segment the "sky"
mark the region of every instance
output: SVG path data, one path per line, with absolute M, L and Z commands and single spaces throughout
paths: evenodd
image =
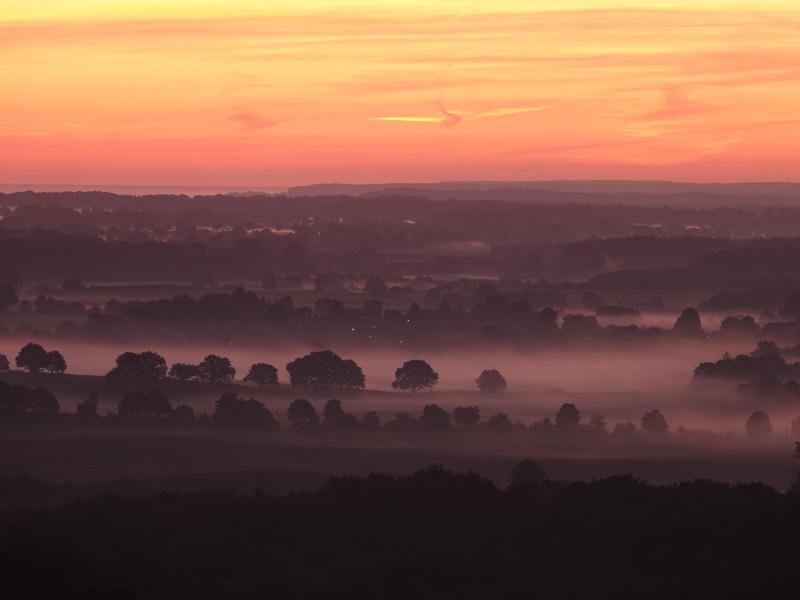
M 513 179 L 666 179 L 700 181 L 800 180 L 800 0 L 718 1 L 502 0 L 260 0 L 0 0 L 0 183 L 185 186 L 282 186 L 318 182 L 354 182 Z

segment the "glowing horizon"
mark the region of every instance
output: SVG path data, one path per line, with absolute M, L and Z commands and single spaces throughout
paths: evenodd
M 601 0 L 513 1 L 490 5 L 472 0 L 420 1 L 358 0 L 327 2 L 186 1 L 6 0 L 0 7 L 0 71 L 5 91 L 0 102 L 0 183 L 147 185 L 283 186 L 324 181 L 375 182 L 485 179 L 556 179 L 795 180 L 800 143 L 800 5 L 795 1 L 736 2 L 675 0 L 646 3 Z

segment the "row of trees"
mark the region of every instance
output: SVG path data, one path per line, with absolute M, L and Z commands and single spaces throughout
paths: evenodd
M 63 356 L 60 352 L 55 350 L 49 351 L 45 350 L 40 344 L 30 343 L 22 347 L 15 360 L 16 366 L 29 372 L 34 373 L 45 371 L 52 373 L 64 373 L 67 367 L 66 362 Z M 5 354 L 0 354 L 0 372 L 7 372 L 10 368 L 10 363 L 8 358 Z
M 669 431 L 667 420 L 659 410 L 652 410 L 644 413 L 638 426 L 630 421 L 619 423 L 610 431 L 602 415 L 595 414 L 585 423 L 577 406 L 571 403 L 563 403 L 553 418 L 547 417 L 528 426 L 518 421 L 512 421 L 506 413 L 498 412 L 483 420 L 479 406 L 459 406 L 449 411 L 434 403 L 425 405 L 418 417 L 406 412 L 399 412 L 383 423 L 377 411 L 369 411 L 359 417 L 346 411 L 338 399 L 327 400 L 320 413 L 307 399 L 296 399 L 288 405 L 285 422 L 294 430 L 330 429 L 410 432 L 415 431 L 474 431 L 505 432 L 529 430 L 539 435 L 550 434 L 575 437 L 612 434 L 616 437 L 629 437 L 641 433 L 656 436 L 666 435 Z M 168 423 L 183 425 L 206 422 L 236 427 L 270 430 L 281 428 L 280 422 L 263 403 L 252 398 L 246 399 L 229 392 L 219 396 L 211 415 L 196 415 L 194 409 L 187 404 L 173 405 L 166 394 L 159 390 L 134 390 L 124 394 L 118 404 L 116 413 L 108 413 L 106 418 L 141 423 Z M 29 418 L 51 418 L 60 414 L 60 407 L 55 395 L 43 388 L 33 389 L 23 385 L 13 385 L 0 381 L 0 418 L 8 421 Z M 774 432 L 769 416 L 763 411 L 755 411 L 746 419 L 745 432 L 749 439 L 765 439 Z M 76 406 L 75 415 L 84 420 L 101 419 L 99 398 L 96 392 Z M 800 415 L 792 422 L 792 433 L 800 436 Z
M 147 351 L 142 353 L 126 352 L 117 357 L 115 366 L 106 376 L 109 381 L 152 382 L 169 379 L 181 382 L 228 383 L 233 381 L 236 371 L 228 358 L 209 354 L 199 364 L 175 363 L 168 368 L 165 358 L 158 353 Z M 365 388 L 365 378 L 361 368 L 353 359 L 344 359 L 330 350 L 312 352 L 289 362 L 286 366 L 291 385 L 317 392 L 340 391 L 353 391 Z M 439 380 L 439 375 L 425 360 L 413 359 L 406 362 L 396 370 L 392 388 L 414 392 L 433 388 Z M 279 383 L 277 368 L 270 364 L 259 362 L 251 366 L 244 380 L 262 387 L 277 387 Z M 499 393 L 505 391 L 508 382 L 496 368 L 483 371 L 476 380 L 476 384 L 481 391 L 487 393 Z

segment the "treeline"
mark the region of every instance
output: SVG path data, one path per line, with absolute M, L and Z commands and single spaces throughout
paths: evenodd
M 795 549 L 800 520 L 800 496 L 756 483 L 725 484 L 702 480 L 657 487 L 629 475 L 582 482 L 550 481 L 534 463 L 516 467 L 510 485 L 504 488 L 474 473 L 454 473 L 434 466 L 407 476 L 378 475 L 334 478 L 314 493 L 237 495 L 223 492 L 165 493 L 137 499 L 108 495 L 87 498 L 44 510 L 17 510 L 0 513 L 0 553 L 7 589 L 24 589 L 26 597 L 205 598 L 478 598 L 649 598 L 653 599 L 795 597 L 800 593 L 800 556 Z
M 671 329 L 636 325 L 601 325 L 597 316 L 638 318 L 638 310 L 599 303 L 585 314 L 558 311 L 546 305 L 542 308 L 544 292 L 499 293 L 492 285 L 478 288 L 466 307 L 445 294 L 428 309 L 413 301 L 406 310 L 387 307 L 381 297 L 371 297 L 360 306 L 348 306 L 336 298 L 326 297 L 316 300 L 312 306 L 296 306 L 290 297 L 271 300 L 240 288 L 228 293 L 209 293 L 197 298 L 184 295 L 168 299 L 122 302 L 111 299 L 102 310 L 95 308 L 88 311 L 86 325 L 66 322 L 59 326 L 58 334 L 71 337 L 132 339 L 156 335 L 177 339 L 216 340 L 244 342 L 269 341 L 273 343 L 302 340 L 324 345 L 394 346 L 447 347 L 457 344 L 498 344 L 521 348 L 565 344 L 634 344 L 688 337 L 700 339 L 717 334 L 702 330 L 697 310 L 687 308 Z M 721 333 L 756 338 L 761 330 L 749 317 L 731 317 L 724 322 Z M 664 310 L 663 301 L 652 304 L 656 310 Z M 596 299 L 594 295 L 586 295 L 586 303 Z M 51 305 L 64 301 L 52 300 Z
M 319 411 L 308 399 L 295 399 L 287 407 L 281 420 L 263 402 L 238 396 L 231 392 L 224 393 L 216 400 L 213 412 L 199 414 L 188 404 L 173 405 L 166 393 L 160 390 L 133 390 L 123 394 L 115 409 L 101 413 L 99 395 L 95 392 L 77 406 L 74 413 L 61 413 L 58 401 L 51 392 L 43 388 L 33 389 L 23 385 L 13 385 L 0 381 L 0 423 L 10 426 L 29 425 L 76 426 L 132 426 L 182 429 L 224 427 L 266 432 L 287 428 L 292 431 L 315 432 L 384 432 L 405 434 L 422 433 L 473 432 L 531 434 L 537 439 L 575 443 L 594 443 L 606 440 L 628 442 L 635 440 L 666 441 L 671 430 L 662 411 L 655 409 L 644 413 L 638 425 L 630 421 L 620 422 L 610 429 L 603 415 L 594 414 L 585 420 L 575 404 L 563 403 L 553 418 L 547 417 L 527 425 L 503 412 L 494 413 L 484 419 L 479 405 L 458 406 L 449 411 L 435 403 L 425 404 L 419 414 L 402 411 L 383 421 L 377 411 L 368 411 L 359 416 L 346 411 L 340 399 L 329 399 Z M 746 436 L 754 440 L 765 440 L 773 434 L 773 428 L 767 412 L 757 410 L 749 416 L 744 425 Z M 800 414 L 791 425 L 791 435 L 800 436 Z M 673 433 L 680 436 L 695 434 L 679 426 Z

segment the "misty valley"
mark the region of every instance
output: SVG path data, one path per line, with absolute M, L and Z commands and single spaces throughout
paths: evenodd
M 681 518 L 681 503 L 721 498 L 731 520 L 757 505 L 797 521 L 800 417 L 800 247 L 792 232 L 800 223 L 800 210 L 787 206 L 783 189 L 742 187 L 677 190 L 652 184 L 650 189 L 475 188 L 297 189 L 279 195 L 127 196 L 90 192 L 0 194 L 0 507 L 5 556 L 24 571 L 18 543 L 53 549 L 67 542 L 44 532 L 55 519 L 66 536 L 89 511 L 103 514 L 89 545 L 70 546 L 62 564 L 76 590 L 91 588 L 101 594 L 147 589 L 154 598 L 187 580 L 147 567 L 138 583 L 98 554 L 106 540 L 101 520 L 170 518 L 181 529 L 199 519 L 212 529 L 180 538 L 210 548 L 206 535 L 219 535 L 221 509 L 286 519 L 273 533 L 287 537 L 301 514 L 323 504 L 358 531 L 384 511 L 394 515 L 403 497 L 421 512 L 411 529 L 458 505 L 468 520 L 479 505 L 499 528 L 507 510 L 521 519 L 575 519 L 576 501 L 618 514 L 636 509 Z M 252 557 L 228 568 L 260 590 L 308 598 L 329 589 L 327 582 L 274 560 L 266 580 L 258 579 Z M 231 578 L 192 576 L 209 597 L 231 597 Z M 351 574 L 341 589 L 368 596 L 378 578 Z M 587 578 L 611 595 L 615 584 L 586 565 Z M 541 585 L 580 596 L 580 579 Z M 143 542 L 129 532 L 117 531 L 126 555 Z M 475 589 L 502 589 L 504 578 L 488 574 Z M 363 522 L 347 512 L 366 502 L 372 512 Z M 100 580 L 79 565 L 88 560 L 104 565 Z M 488 529 L 480 534 L 492 548 L 502 543 Z M 447 529 L 449 551 L 462 538 Z M 702 590 L 703 573 L 689 573 Z M 302 546 L 286 548 L 298 560 Z M 771 555 L 770 570 L 784 559 Z M 556 571 L 538 574 L 543 583 Z

